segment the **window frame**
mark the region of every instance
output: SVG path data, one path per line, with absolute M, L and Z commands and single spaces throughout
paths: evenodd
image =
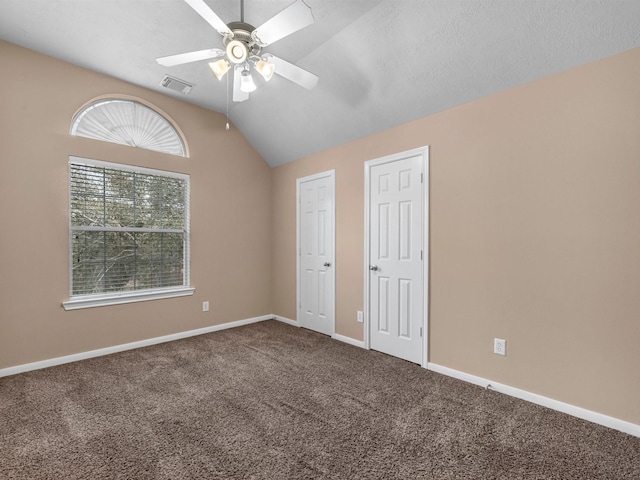
M 69 218 L 69 283 L 69 299 L 61 304 L 65 310 L 70 310 L 169 298 L 193 295 L 196 289 L 190 286 L 190 176 L 186 174 L 149 168 L 72 156 L 68 160 L 69 184 L 69 202 L 68 206 Z M 89 166 L 164 177 L 175 178 L 185 181 L 185 206 L 183 268 L 183 285 L 165 287 L 92 294 L 73 295 L 73 242 L 74 232 L 79 229 L 72 224 L 71 210 L 72 206 L 71 169 L 71 164 Z M 134 226 L 130 230 L 137 230 Z

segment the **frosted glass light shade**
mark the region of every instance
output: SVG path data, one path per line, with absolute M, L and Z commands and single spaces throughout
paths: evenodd
M 186 149 L 182 138 L 172 124 L 164 117 L 154 110 L 136 101 L 117 99 L 104 99 L 95 102 L 83 109 L 74 117 L 70 133 L 73 135 L 140 148 L 186 157 Z
M 243 70 L 241 74 L 241 78 L 240 89 L 244 92 L 249 93 L 255 91 L 257 87 L 256 86 L 250 73 L 248 70 Z
M 208 63 L 210 68 L 218 80 L 221 80 L 230 68 L 230 66 L 226 59 L 222 59 L 215 62 Z
M 265 81 L 269 81 L 272 77 L 275 71 L 275 66 L 273 63 L 265 61 L 261 59 L 261 60 L 257 61 L 255 67 L 258 72 L 262 75 Z

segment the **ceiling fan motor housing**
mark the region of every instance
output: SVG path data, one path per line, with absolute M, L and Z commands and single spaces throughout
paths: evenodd
M 261 46 L 257 44 L 251 34 L 256 28 L 246 22 L 232 22 L 228 24 L 231 34 L 223 36 L 223 41 L 229 60 L 237 64 L 243 63 L 249 56 L 258 56 L 261 51 Z

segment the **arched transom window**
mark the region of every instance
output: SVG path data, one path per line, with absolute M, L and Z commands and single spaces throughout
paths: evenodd
M 187 156 L 185 143 L 177 130 L 169 120 L 153 109 L 139 102 L 126 99 L 101 99 L 91 103 L 77 113 L 73 120 L 70 133 L 74 135 L 166 153 L 183 157 Z

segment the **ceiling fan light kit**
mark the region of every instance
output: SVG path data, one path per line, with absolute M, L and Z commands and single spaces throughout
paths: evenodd
M 310 7 L 302 0 L 297 0 L 256 29 L 244 21 L 244 0 L 241 0 L 241 21 L 225 24 L 203 0 L 185 0 L 185 2 L 222 35 L 224 50 L 216 48 L 157 58 L 158 63 L 165 66 L 174 66 L 201 60 L 220 59 L 209 63 L 210 70 L 221 81 L 234 64 L 233 102 L 247 101 L 250 92 L 256 91 L 257 87 L 251 75 L 251 67 L 268 82 L 275 73 L 305 88 L 310 89 L 317 85 L 318 76 L 270 54 L 260 55 L 263 48 L 313 23 L 314 19 Z

